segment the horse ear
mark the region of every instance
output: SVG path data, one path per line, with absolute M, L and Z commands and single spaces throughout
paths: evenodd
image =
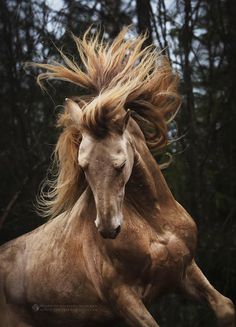
M 125 115 L 121 117 L 118 123 L 119 128 L 122 133 L 124 132 L 126 128 L 130 118 L 131 114 L 131 110 L 129 109 L 128 109 L 125 114 Z
M 68 98 L 65 99 L 66 103 L 66 107 L 71 117 L 71 118 L 75 123 L 79 125 L 81 122 L 82 115 L 82 111 L 78 104 L 74 101 Z

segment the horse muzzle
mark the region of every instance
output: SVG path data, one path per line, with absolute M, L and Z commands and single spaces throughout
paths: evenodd
M 120 224 L 117 228 L 113 229 L 102 229 L 100 230 L 98 229 L 99 232 L 104 239 L 115 239 L 120 232 L 121 228 Z
M 121 230 L 121 226 L 123 221 L 123 217 L 122 213 L 118 213 L 114 215 L 106 214 L 99 213 L 95 221 L 95 225 L 97 229 L 101 236 L 105 239 L 114 239 L 117 237 Z

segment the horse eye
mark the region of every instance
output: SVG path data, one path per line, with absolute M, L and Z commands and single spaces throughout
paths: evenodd
M 126 161 L 125 163 L 124 161 L 121 165 L 115 167 L 115 168 L 117 172 L 121 172 L 125 166 Z

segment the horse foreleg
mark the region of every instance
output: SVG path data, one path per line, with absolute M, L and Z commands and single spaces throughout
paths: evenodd
M 206 302 L 211 308 L 214 312 L 217 318 L 218 323 L 220 327 L 235 327 L 235 313 L 234 306 L 231 300 L 220 293 L 212 286 L 194 261 L 193 264 L 187 268 L 186 276 L 182 282 L 181 289 L 188 295 L 194 299 L 202 302 Z
M 117 287 L 112 288 L 109 293 L 109 298 L 112 304 L 119 315 L 123 317 L 126 322 L 129 326 L 142 327 L 160 327 L 156 322 L 152 316 L 148 311 L 143 303 L 136 293 L 127 286 L 122 285 Z

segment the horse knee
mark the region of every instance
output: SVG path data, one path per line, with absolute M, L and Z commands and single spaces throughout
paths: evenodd
M 228 298 L 224 297 L 223 301 L 219 304 L 216 306 L 216 310 L 215 310 L 217 317 L 218 323 L 220 327 L 235 327 L 235 311 L 233 302 Z

